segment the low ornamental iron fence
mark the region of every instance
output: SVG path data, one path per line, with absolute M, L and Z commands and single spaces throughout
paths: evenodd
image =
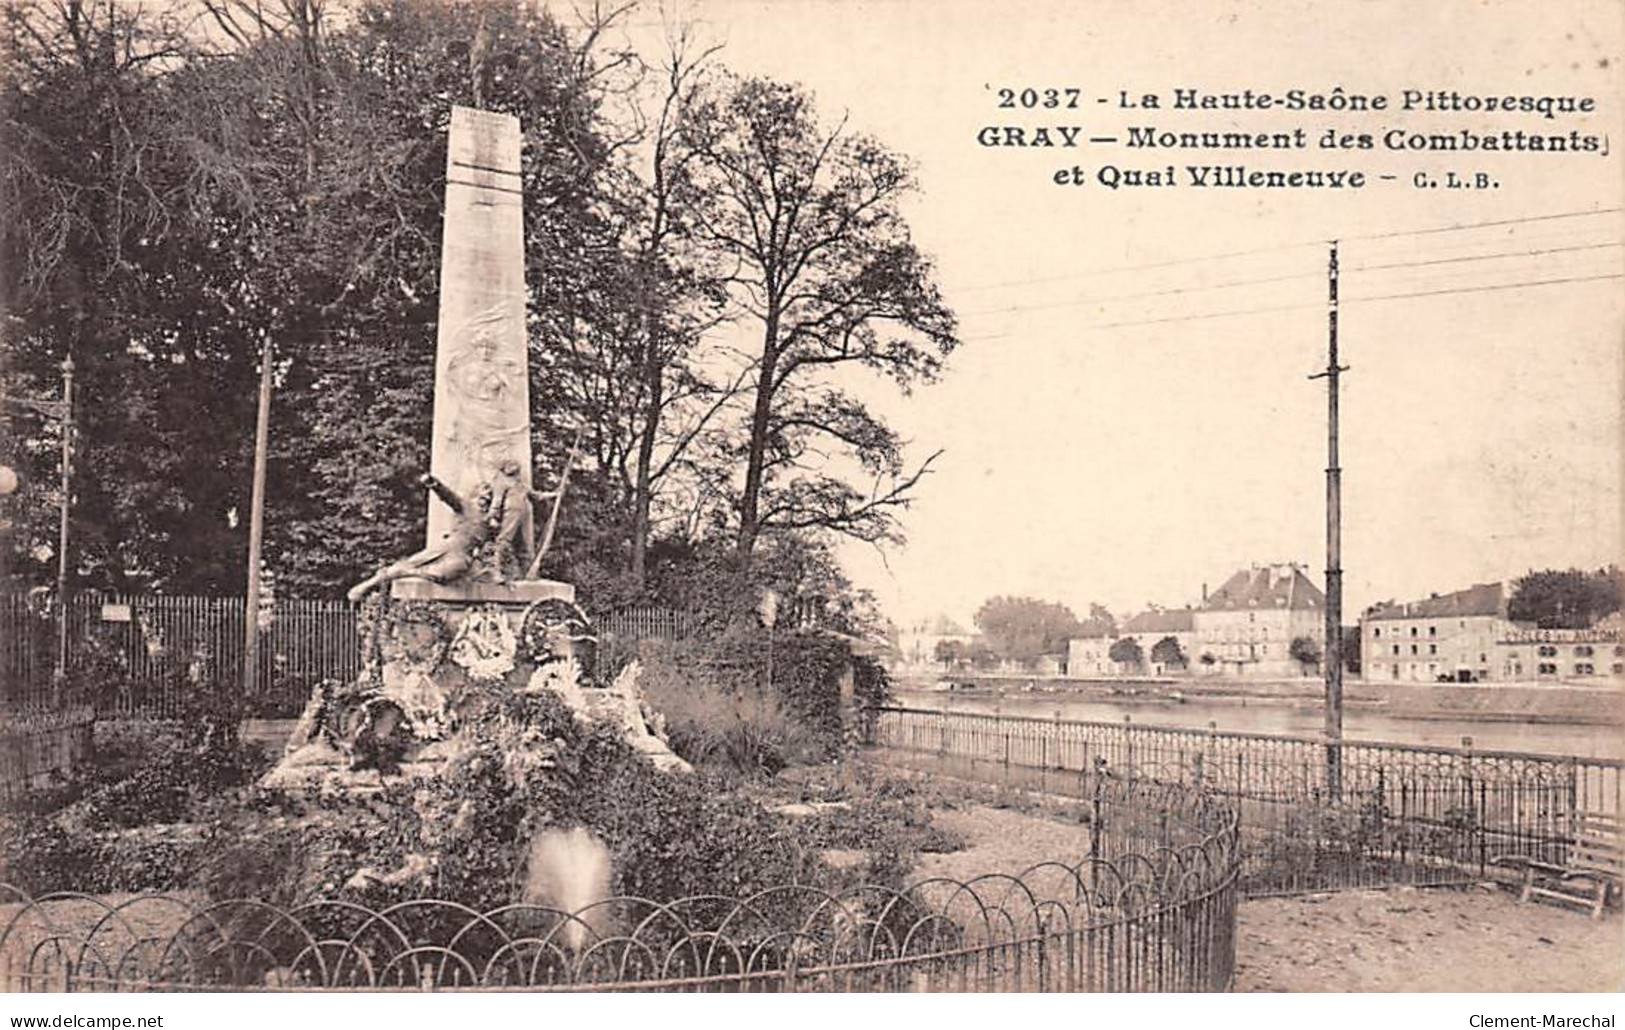
M 1242 886 L 1248 896 L 1354 887 L 1462 883 L 1494 878 L 1499 858 L 1518 856 L 1564 865 L 1582 816 L 1621 812 L 1621 761 L 1614 760 L 1350 741 L 1332 744 L 1312 738 L 1115 723 L 889 707 L 872 710 L 866 721 L 868 743 L 882 747 L 885 759 L 976 779 L 1087 799 L 1102 768 L 1119 777 L 1199 787 L 1233 803 L 1245 828 Z M 1341 783 L 1334 794 L 1327 786 L 1327 746 L 1336 748 Z
M 1039 863 L 1019 875 L 983 875 L 967 881 L 933 877 L 903 888 L 870 884 L 837 891 L 787 884 L 740 899 L 711 895 L 664 901 L 620 896 L 574 912 L 521 904 L 480 912 L 443 899 L 411 900 L 379 910 L 344 901 L 318 900 L 289 910 L 250 900 L 200 904 L 172 895 L 142 896 L 116 904 L 78 893 L 32 898 L 0 886 L 0 988 L 11 991 L 396 989 L 405 990 L 754 991 L 1208 991 L 1227 989 L 1233 978 L 1239 842 L 1235 809 L 1186 787 L 1102 781 L 1094 799 L 1091 852 L 1080 860 Z
M 218 681 L 236 685 L 243 669 L 244 598 L 155 595 L 124 596 L 81 593 L 70 599 L 68 626 L 68 667 L 81 692 L 67 702 L 90 704 L 100 717 L 176 718 L 190 710 L 196 686 L 189 669 L 201 657 Z M 354 605 L 342 600 L 275 598 L 261 624 L 257 692 L 242 699 L 250 717 L 297 718 L 317 684 L 324 680 L 352 681 L 360 674 L 362 645 Z M 50 710 L 65 703 L 55 683 L 57 619 L 46 595 L 0 594 L 0 706 L 10 712 Z M 626 648 L 646 639 L 681 640 L 694 633 L 694 619 L 686 612 L 639 606 L 598 616 L 597 632 Z

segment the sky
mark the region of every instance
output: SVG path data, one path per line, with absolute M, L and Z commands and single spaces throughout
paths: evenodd
M 1530 568 L 1615 562 L 1621 549 L 1622 248 L 1621 87 L 1623 6 L 1606 3 L 1213 3 L 718 0 L 670 8 L 699 22 L 733 70 L 803 83 L 830 119 L 841 116 L 915 160 L 921 189 L 905 207 L 917 242 L 933 259 L 965 340 L 941 381 L 905 397 L 881 383 L 847 382 L 904 434 L 916 459 L 944 449 L 903 520 L 909 544 L 883 553 L 863 544 L 841 549 L 848 570 L 901 625 L 943 613 L 966 623 L 989 595 L 1019 594 L 1128 612 L 1149 603 L 1184 605 L 1249 563 L 1300 561 L 1319 582 L 1325 559 L 1326 384 L 1306 377 L 1326 365 L 1326 240 L 1341 239 L 1342 465 L 1345 610 L 1516 576 Z M 1176 130 L 1345 131 L 1495 129 L 1607 135 L 1609 156 L 1142 150 L 1109 145 L 1062 149 L 980 147 L 984 126 L 1083 126 L 1085 139 L 1145 123 Z M 1596 97 L 1597 111 L 1581 116 L 1129 111 L 1117 107 L 1118 92 L 1171 94 L 1175 88 L 1331 91 L 1394 95 L 1405 89 Z M 1355 169 L 1398 176 L 1357 191 L 1123 189 L 1053 184 L 1053 174 L 1076 166 L 1160 169 L 1169 163 Z M 998 89 L 1078 87 L 1079 111 L 1000 110 Z M 1411 178 L 1487 173 L 1494 190 L 1414 189 Z M 628 33 L 646 53 L 658 46 L 657 10 L 637 13 Z

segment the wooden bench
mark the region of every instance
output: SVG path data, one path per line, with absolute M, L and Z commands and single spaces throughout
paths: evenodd
M 1538 897 L 1591 910 L 1592 917 L 1599 919 L 1612 893 L 1618 892 L 1625 875 L 1625 854 L 1622 850 L 1618 816 L 1596 813 L 1580 813 L 1575 820 L 1574 837 L 1564 866 L 1544 862 L 1525 856 L 1499 856 L 1491 859 L 1491 864 L 1515 867 L 1522 871 L 1520 900 L 1526 902 Z

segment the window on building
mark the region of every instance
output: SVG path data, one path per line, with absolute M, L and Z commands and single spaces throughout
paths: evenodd
M 1589 657 L 1594 654 L 1594 649 L 1589 645 L 1579 645 L 1575 647 L 1575 654 L 1578 656 Z
M 1414 655 L 1418 654 L 1418 645 L 1412 644 L 1410 647 L 1410 654 Z
M 1552 663 L 1543 663 L 1538 663 L 1537 670 L 1538 674 L 1545 675 L 1555 675 L 1557 671 L 1557 666 Z
M 1575 673 L 1578 675 L 1590 675 L 1594 673 L 1594 666 L 1590 663 L 1577 663 L 1575 666 Z
M 1437 644 L 1429 644 L 1429 654 L 1437 654 Z
M 1619 675 L 1625 672 L 1625 663 L 1615 662 L 1612 666 L 1612 673 L 1615 675 Z
M 1437 628 L 1435 625 L 1428 625 L 1428 635 L 1431 637 L 1436 636 L 1436 632 Z
M 1381 638 L 1381 628 L 1376 626 L 1373 630 L 1373 634 L 1374 638 Z
M 1614 655 L 1617 657 L 1625 657 L 1625 645 L 1616 645 L 1614 649 Z
M 1557 654 L 1557 648 L 1549 645 L 1544 645 L 1537 648 L 1539 657 L 1555 657 Z
M 1414 637 L 1418 635 L 1418 630 L 1416 626 L 1409 627 L 1411 637 Z
M 1392 646 L 1392 654 L 1396 655 L 1400 654 L 1400 645 L 1396 644 Z

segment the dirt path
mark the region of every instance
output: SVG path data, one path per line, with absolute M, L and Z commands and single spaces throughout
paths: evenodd
M 1238 908 L 1236 991 L 1339 992 L 1613 992 L 1625 987 L 1625 920 L 1617 911 L 1600 920 L 1548 905 L 1520 903 L 1506 891 L 1477 887 L 1465 890 L 1401 888 L 1353 891 L 1242 902 Z M 1016 874 L 1047 858 L 1075 862 L 1088 850 L 1088 828 L 1050 815 L 966 803 L 933 812 L 933 823 L 963 836 L 966 847 L 954 853 L 920 855 L 915 874 L 964 880 L 993 871 Z
M 1089 854 L 1089 827 L 1009 810 L 977 805 L 958 809 L 933 811 L 932 824 L 962 836 L 967 846 L 952 853 L 920 855 L 912 873 L 915 879 L 937 876 L 966 880 L 991 872 L 1019 874 L 1039 861 L 1058 860 L 1073 866 Z
M 1618 991 L 1625 983 L 1625 920 L 1615 913 L 1599 921 L 1548 905 L 1522 904 L 1503 891 L 1480 888 L 1466 890 L 1397 888 L 1248 901 L 1238 906 L 1237 991 L 1475 992 L 1527 992 Z

